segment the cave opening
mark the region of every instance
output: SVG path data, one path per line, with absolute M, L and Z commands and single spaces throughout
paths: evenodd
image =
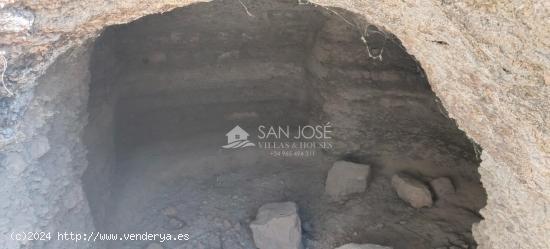
M 331 249 L 349 243 L 368 243 L 401 248 L 476 248 L 470 226 L 482 219 L 478 212 L 485 204 L 486 196 L 477 172 L 480 148 L 458 129 L 432 91 L 420 65 L 405 51 L 397 37 L 347 11 L 282 1 L 258 1 L 245 5 L 238 1 L 219 1 L 197 4 L 164 13 L 144 17 L 128 24 L 107 27 L 91 46 L 89 97 L 87 107 L 88 123 L 83 133 L 88 165 L 81 179 L 96 230 L 115 233 L 187 233 L 190 240 L 161 242 L 162 248 L 257 248 L 249 225 L 255 218 L 259 207 L 267 203 L 292 201 L 298 205 L 303 246 L 307 248 Z M 350 191 L 353 187 L 337 176 L 336 185 L 351 193 L 333 198 L 328 176 L 338 161 L 370 167 L 362 191 Z M 109 248 L 145 248 L 152 245 L 150 241 L 111 241 L 100 245 Z M 424 203 L 413 189 L 419 185 L 429 191 L 429 204 Z M 310 138 L 308 131 L 297 133 L 300 128 L 313 127 L 325 136 Z

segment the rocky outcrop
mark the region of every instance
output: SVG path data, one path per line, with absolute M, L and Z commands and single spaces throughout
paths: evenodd
M 421 1 L 327 0 L 314 0 L 316 4 L 343 8 L 362 15 L 371 23 L 397 36 L 409 53 L 415 56 L 422 66 L 436 95 L 440 98 L 449 114 L 468 135 L 484 148 L 480 171 L 488 196 L 488 204 L 481 212 L 485 220 L 475 227 L 475 236 L 480 248 L 550 248 L 550 242 L 547 235 L 550 218 L 546 211 L 550 206 L 550 138 L 548 110 L 550 106 L 550 62 L 548 58 L 550 34 L 547 29 L 549 10 L 547 1 L 537 0 L 529 2 L 495 1 L 447 1 L 425 0 Z M 147 14 L 163 12 L 197 1 L 148 1 L 126 0 L 108 2 L 104 1 L 9 0 L 0 3 L 1 13 L 0 47 L 8 63 L 4 79 L 6 86 L 15 96 L 4 90 L 0 103 L 1 148 L 3 153 L 20 152 L 22 144 L 34 142 L 36 135 L 45 135 L 45 130 L 40 128 L 49 112 L 37 112 L 32 123 L 24 118 L 35 98 L 32 93 L 49 66 L 70 48 L 81 44 L 86 40 L 97 35 L 99 30 L 109 25 L 128 22 Z M 2 197 L 2 212 L 17 210 L 22 203 L 17 204 L 9 199 L 24 193 L 19 190 Z M 2 179 L 14 178 L 11 172 L 1 172 Z M 10 226 L 10 222 L 1 219 L 2 228 Z M 67 178 L 71 187 L 79 181 Z M 19 181 L 13 189 L 24 189 Z M 39 165 L 31 164 L 30 168 L 39 169 Z M 48 219 L 60 219 L 55 217 L 44 217 Z M 28 198 L 38 198 L 34 194 Z

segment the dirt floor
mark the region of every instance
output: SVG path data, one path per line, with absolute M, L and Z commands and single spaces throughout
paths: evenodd
M 420 147 L 415 149 L 425 152 L 425 158 L 391 154 L 368 158 L 357 157 L 352 160 L 372 165 L 373 169 L 366 192 L 354 195 L 345 201 L 334 202 L 323 192 L 327 172 L 335 161 L 341 159 L 321 151 L 310 157 L 277 157 L 264 150 L 254 147 L 232 150 L 222 149 L 230 122 L 217 120 L 223 111 L 232 107 L 215 105 L 200 111 L 192 107 L 186 112 L 157 114 L 150 117 L 171 116 L 173 122 L 165 122 L 161 125 L 148 124 L 152 135 L 171 131 L 172 138 L 155 139 L 151 137 L 148 143 L 142 143 L 119 152 L 114 179 L 113 194 L 107 208 L 107 231 L 125 233 L 189 233 L 190 241 L 162 243 L 165 248 L 213 249 L 222 248 L 226 249 L 255 248 L 248 225 L 254 218 L 259 207 L 268 202 L 293 201 L 298 204 L 302 223 L 305 248 L 320 249 L 331 249 L 346 243 L 373 243 L 391 246 L 397 249 L 417 249 L 466 244 L 474 246 L 471 233 L 471 225 L 480 219 L 477 211 L 484 201 L 483 191 L 478 179 L 469 177 L 475 175 L 475 169 L 470 161 L 458 156 L 447 147 Z M 403 170 L 414 172 L 431 172 L 422 174 L 427 179 L 438 176 L 451 176 L 458 192 L 446 200 L 438 200 L 432 208 L 414 209 L 400 199 L 391 187 L 390 178 L 396 172 Z M 151 242 L 113 242 L 108 248 L 144 248 Z M 180 129 L 179 133 L 172 132 L 185 124 L 196 129 Z M 255 120 L 241 121 L 246 127 Z M 127 121 L 138 126 L 146 124 Z
M 329 249 L 350 242 L 366 242 L 392 246 L 397 249 L 428 248 L 472 242 L 470 225 L 480 219 L 474 211 L 479 186 L 467 187 L 468 182 L 461 182 L 457 187 L 457 194 L 449 201 L 437 201 L 434 207 L 415 210 L 399 199 L 391 187 L 388 172 L 376 170 L 365 193 L 356 195 L 343 202 L 332 202 L 324 193 L 324 183 L 327 172 L 336 159 L 318 152 L 317 156 L 309 158 L 275 158 L 254 148 L 246 148 L 240 151 L 215 150 L 210 141 L 217 141 L 216 134 L 201 134 L 183 141 L 171 141 L 161 142 L 142 147 L 124 156 L 119 165 L 122 172 L 116 176 L 122 180 L 115 186 L 109 227 L 112 231 L 125 232 L 153 232 L 188 233 L 191 239 L 186 242 L 166 243 L 164 248 L 223 248 L 227 249 L 254 248 L 248 224 L 255 216 L 257 209 L 266 202 L 293 201 L 299 205 L 306 248 Z M 146 246 L 147 242 L 115 242 L 109 248 L 138 248 Z M 166 215 L 166 209 L 177 209 L 177 223 Z

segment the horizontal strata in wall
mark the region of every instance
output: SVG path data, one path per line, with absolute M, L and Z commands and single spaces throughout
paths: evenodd
M 550 226 L 550 216 L 547 212 L 550 208 L 550 136 L 548 111 L 550 107 L 550 62 L 547 56 L 549 49 L 549 33 L 545 25 L 549 15 L 549 8 L 545 0 L 532 1 L 528 4 L 503 1 L 389 1 L 360 0 L 356 1 L 316 0 L 322 6 L 336 6 L 364 15 L 369 22 L 384 28 L 397 36 L 410 53 L 415 56 L 425 70 L 432 88 L 450 114 L 464 131 L 484 148 L 483 161 L 480 170 L 483 182 L 488 194 L 488 205 L 482 212 L 485 219 L 476 229 L 476 236 L 481 248 L 550 248 L 550 239 L 546 234 Z M 127 22 L 148 14 L 162 12 L 192 3 L 196 1 L 145 1 L 127 0 L 112 2 L 98 1 L 36 1 L 13 0 L 0 4 L 0 23 L 10 24 L 0 31 L 0 50 L 4 51 L 8 64 L 4 80 L 15 96 L 0 99 L 1 152 L 20 152 L 25 144 L 35 142 L 46 133 L 41 127 L 46 124 L 25 125 L 25 113 L 35 98 L 33 94 L 38 79 L 60 54 L 94 36 L 105 26 Z M 3 194 L 0 201 L 3 211 L 15 210 L 17 205 L 12 196 Z M 4 160 L 1 169 L 16 165 L 20 160 Z M 253 14 L 255 4 L 243 1 Z M 28 171 L 39 166 L 35 164 L 23 169 Z M 7 177 L 13 177 L 12 173 L 3 170 Z M 2 227 L 7 227 L 8 223 L 2 218 Z M 24 183 L 20 182 L 15 187 L 24 188 Z

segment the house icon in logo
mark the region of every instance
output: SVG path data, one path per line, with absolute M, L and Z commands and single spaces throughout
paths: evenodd
M 226 134 L 228 142 L 228 144 L 230 144 L 236 141 L 243 140 L 247 140 L 249 134 L 245 131 L 239 126 L 237 125 L 230 131 Z
M 226 134 L 227 138 L 227 145 L 222 146 L 222 148 L 241 148 L 246 147 L 255 146 L 255 144 L 249 141 L 248 138 L 249 134 L 239 126 L 237 125 L 231 130 Z

